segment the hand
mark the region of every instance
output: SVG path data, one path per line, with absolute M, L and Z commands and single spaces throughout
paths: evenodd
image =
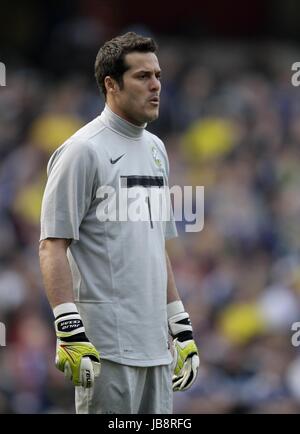
M 95 377 L 97 377 L 100 373 L 100 357 L 99 353 L 89 340 L 85 334 L 85 330 L 80 316 L 78 312 L 73 312 L 61 315 L 56 319 L 55 324 L 57 338 L 56 357 L 55 364 L 58 369 L 64 373 L 65 377 L 71 380 L 75 386 L 81 386 L 85 388 L 89 388 L 93 386 Z
M 195 381 L 198 373 L 200 362 L 197 346 L 193 338 L 193 332 L 191 322 L 188 313 L 184 311 L 183 303 L 179 300 L 168 304 L 168 321 L 170 334 L 173 338 L 173 367 L 174 371 L 173 378 L 173 391 L 182 391 L 188 389 Z
M 173 345 L 174 355 L 173 354 L 174 362 L 173 366 L 174 368 L 174 374 L 172 379 L 173 383 L 173 391 L 182 391 L 187 389 L 193 384 L 196 379 L 198 372 L 200 362 L 196 345 L 194 340 L 189 340 L 181 342 L 176 337 L 173 341 Z
M 57 341 L 56 359 L 55 362 L 57 368 L 64 373 L 65 377 L 72 381 L 75 386 L 81 386 L 85 388 L 89 388 L 93 386 L 95 377 L 99 376 L 100 372 L 100 357 L 98 352 L 94 346 L 89 342 L 65 342 L 59 339 Z

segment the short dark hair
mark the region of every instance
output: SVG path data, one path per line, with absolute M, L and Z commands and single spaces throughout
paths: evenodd
M 98 86 L 106 98 L 106 90 L 104 82 L 105 77 L 109 76 L 116 80 L 122 89 L 123 84 L 123 75 L 129 68 L 125 61 L 125 55 L 134 52 L 145 52 L 143 53 L 151 52 L 155 53 L 158 48 L 156 42 L 150 37 L 146 37 L 139 35 L 134 32 L 127 32 L 125 35 L 118 36 L 107 42 L 101 47 L 97 55 L 95 63 L 95 75 Z

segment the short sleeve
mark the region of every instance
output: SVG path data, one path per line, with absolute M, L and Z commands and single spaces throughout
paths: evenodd
M 40 240 L 48 238 L 61 238 L 79 240 L 79 228 L 82 221 L 91 204 L 97 171 L 95 152 L 86 143 L 72 143 L 72 142 L 60 147 L 51 158 L 48 165 L 48 178 L 43 197 L 41 215 L 41 233 Z

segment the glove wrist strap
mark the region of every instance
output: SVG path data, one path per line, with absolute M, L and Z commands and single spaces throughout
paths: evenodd
M 55 329 L 57 337 L 61 340 L 65 342 L 88 342 L 88 338 L 86 337 L 85 330 L 83 323 L 77 308 L 74 303 L 64 303 L 55 307 L 53 310 L 55 317 Z
M 169 327 L 169 331 L 172 337 L 177 339 L 182 342 L 193 339 L 192 328 L 189 316 L 187 312 L 185 312 L 183 304 L 180 300 L 175 300 L 177 301 L 172 302 L 167 305 L 168 321 Z
M 58 305 L 53 308 L 53 313 L 56 320 L 59 316 L 71 313 L 77 313 L 78 315 L 78 310 L 76 305 L 74 304 L 76 303 L 66 302 L 68 303 L 63 303 Z
M 177 300 L 167 304 L 167 315 L 168 319 L 176 315 L 177 314 L 185 312 L 185 310 L 183 304 L 181 300 Z

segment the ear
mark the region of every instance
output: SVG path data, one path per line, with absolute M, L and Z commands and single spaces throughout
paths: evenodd
M 112 95 L 116 93 L 119 89 L 118 83 L 111 77 L 110 76 L 106 76 L 104 80 L 105 85 L 107 93 Z

